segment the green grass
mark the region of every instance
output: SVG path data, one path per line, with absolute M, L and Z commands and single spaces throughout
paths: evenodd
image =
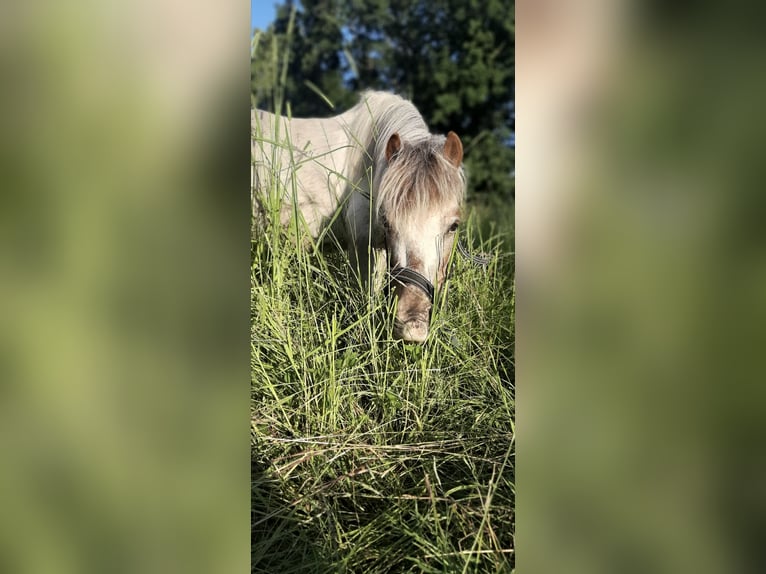
M 509 572 L 513 566 L 514 507 L 514 459 L 513 272 L 509 230 L 484 239 L 473 236 L 480 223 L 470 216 L 466 239 L 475 249 L 496 255 L 486 271 L 456 256 L 447 294 L 434 314 L 432 335 L 423 347 L 391 340 L 391 304 L 381 295 L 368 295 L 359 289 L 342 252 L 298 249 L 290 232 L 276 227 L 255 235 L 252 245 L 252 568 L 253 572 Z
M 429 340 L 423 346 L 392 340 L 392 303 L 382 295 L 361 290 L 341 249 L 307 248 L 296 224 L 285 230 L 278 222 L 279 201 L 266 201 L 271 218 L 253 234 L 251 285 L 252 572 L 268 573 L 511 572 L 514 566 L 514 327 L 513 206 L 506 202 L 471 201 L 462 237 L 472 250 L 494 254 L 487 270 L 477 268 L 456 254 L 447 288 L 436 301 Z M 281 68 L 273 51 L 274 70 Z M 274 198 L 285 190 L 274 189 Z

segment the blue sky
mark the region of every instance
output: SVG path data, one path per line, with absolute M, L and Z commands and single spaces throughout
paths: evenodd
M 276 11 L 276 4 L 274 0 L 251 0 L 251 28 L 256 28 L 265 29 L 275 19 Z

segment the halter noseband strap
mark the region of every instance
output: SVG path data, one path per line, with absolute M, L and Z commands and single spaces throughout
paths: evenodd
M 410 268 L 398 266 L 391 270 L 390 275 L 392 279 L 402 285 L 411 285 L 416 287 L 425 293 L 431 303 L 434 302 L 435 289 L 433 285 L 426 277 Z
M 428 298 L 432 304 L 434 301 L 435 289 L 433 284 L 425 276 L 410 268 L 398 266 L 390 271 L 391 279 L 402 285 L 411 285 L 420 289 Z M 483 255 L 476 255 L 469 252 L 461 240 L 457 240 L 457 248 L 459 253 L 474 265 L 481 267 L 486 268 L 491 261 L 490 257 Z

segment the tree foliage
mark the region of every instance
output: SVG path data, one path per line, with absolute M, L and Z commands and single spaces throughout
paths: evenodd
M 261 39 L 261 48 L 252 61 L 253 99 L 258 106 L 271 107 L 275 53 L 284 53 L 289 39 L 289 52 L 284 89 L 294 116 L 331 116 L 354 105 L 359 91 L 372 88 L 393 91 L 411 99 L 422 113 L 433 132 L 445 133 L 451 129 L 459 134 L 466 148 L 466 164 L 471 192 L 512 195 L 514 155 L 510 140 L 514 127 L 513 110 L 514 88 L 514 2 L 504 0 L 303 0 L 299 3 L 289 0 L 278 8 L 277 19 Z M 290 15 L 294 9 L 295 17 L 291 30 Z

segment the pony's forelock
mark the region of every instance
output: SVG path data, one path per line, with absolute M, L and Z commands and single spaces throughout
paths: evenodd
M 465 189 L 465 182 L 463 170 L 452 165 L 443 152 L 445 138 L 441 136 L 432 136 L 427 140 L 411 145 L 404 141 L 401 149 L 386 167 L 376 194 L 376 213 L 392 222 L 396 221 L 407 222 L 417 214 L 436 212 L 446 205 L 462 205 Z
M 363 93 L 359 104 L 347 113 L 348 131 L 356 145 L 348 161 L 350 165 L 371 167 L 374 181 L 370 180 L 369 195 L 374 203 L 374 214 L 377 218 L 382 215 L 390 220 L 405 221 L 426 210 L 436 212 L 445 205 L 462 205 L 465 189 L 465 180 L 462 167 L 455 167 L 445 155 L 445 136 L 431 134 L 423 118 L 411 102 L 392 94 L 368 91 Z M 402 144 L 394 147 L 399 150 L 389 159 L 389 143 L 395 134 Z M 356 182 L 364 182 L 366 175 L 362 170 L 349 178 Z

